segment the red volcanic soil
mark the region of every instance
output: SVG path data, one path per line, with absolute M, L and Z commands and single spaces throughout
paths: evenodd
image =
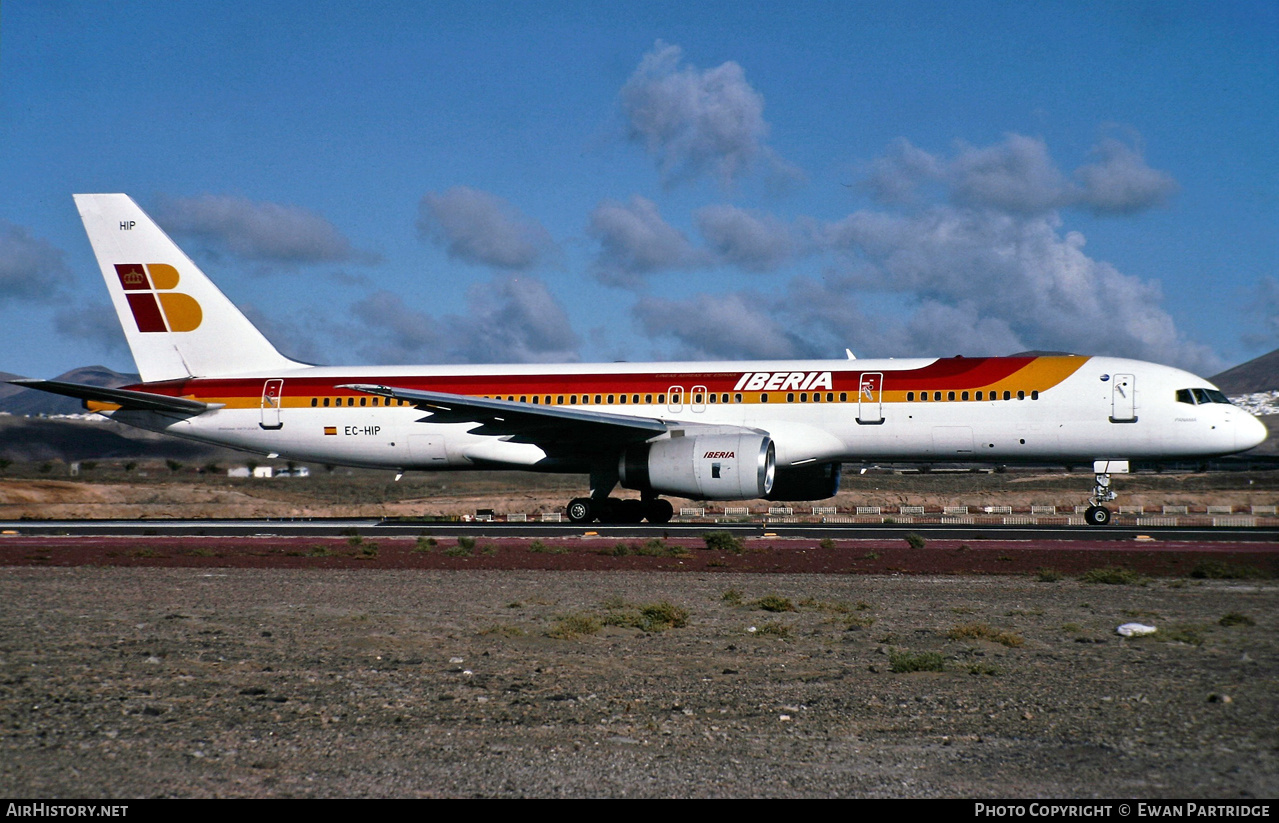
M 126 537 L 0 536 L 0 566 L 104 566 L 257 568 L 608 571 L 663 571 L 838 574 L 1025 574 L 1049 570 L 1070 575 L 1113 566 L 1150 576 L 1279 577 L 1279 546 L 1265 542 L 1201 543 L 1149 540 L 1120 541 L 1110 540 L 934 540 L 917 549 L 898 539 L 818 541 L 814 539 L 745 538 L 740 551 L 707 549 L 701 539 L 621 540 L 593 537 L 546 538 L 478 538 L 468 547 L 454 537 L 428 538 Z

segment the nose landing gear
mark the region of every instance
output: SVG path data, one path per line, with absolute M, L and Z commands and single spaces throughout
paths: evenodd
M 1128 473 L 1128 461 L 1094 461 L 1095 481 L 1093 493 L 1089 500 L 1090 505 L 1086 510 L 1084 516 L 1085 521 L 1088 525 L 1099 526 L 1104 526 L 1110 523 L 1112 515 L 1110 510 L 1102 504 L 1116 500 L 1117 494 L 1111 486 L 1111 473 Z

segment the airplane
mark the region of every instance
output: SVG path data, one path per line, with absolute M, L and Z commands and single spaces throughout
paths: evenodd
M 674 512 L 665 495 L 694 499 L 799 501 L 834 497 L 844 462 L 1094 463 L 1095 483 L 1084 520 L 1093 526 L 1110 523 L 1111 474 L 1128 472 L 1129 462 L 1198 459 L 1245 451 L 1266 439 L 1266 427 L 1201 377 L 1165 365 L 1112 357 L 1034 353 L 997 357 L 847 360 L 332 367 L 310 365 L 284 357 L 165 233 L 126 194 L 79 194 L 74 197 L 142 381 L 116 390 L 49 380 L 14 380 L 19 385 L 79 398 L 86 408 L 135 427 L 275 457 L 397 471 L 501 469 L 588 474 L 590 492 L 566 505 L 571 522 L 669 522 Z M 611 497 L 617 485 L 638 493 L 638 498 Z

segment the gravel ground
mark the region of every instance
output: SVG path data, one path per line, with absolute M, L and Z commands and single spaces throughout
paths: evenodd
M 1106 585 L 1018 576 L 915 577 L 720 573 L 0 567 L 0 795 L 27 798 L 463 796 L 809 797 L 1274 797 L 1279 791 L 1279 585 L 1272 581 L 1149 580 L 1145 585 Z M 901 652 L 942 664 L 942 671 L 893 672 Z M 1153 637 L 1122 640 L 1114 627 L 1133 620 L 1160 627 Z

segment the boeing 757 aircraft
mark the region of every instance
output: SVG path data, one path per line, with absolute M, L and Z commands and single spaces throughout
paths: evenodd
M 85 400 L 85 407 L 139 428 L 288 459 L 405 471 L 503 469 L 590 474 L 590 492 L 566 507 L 571 521 L 667 522 L 674 507 L 660 495 L 719 500 L 818 500 L 835 495 L 845 462 L 1093 463 L 1096 481 L 1085 520 L 1099 526 L 1110 521 L 1111 473 L 1127 472 L 1128 461 L 1198 459 L 1247 450 L 1265 440 L 1266 428 L 1201 377 L 1166 366 L 1122 358 L 1031 354 L 990 358 L 386 367 L 320 367 L 285 358 L 151 219 L 125 194 L 81 194 L 74 197 L 143 382 L 119 390 L 37 379 L 13 382 Z M 610 497 L 619 483 L 639 498 Z

